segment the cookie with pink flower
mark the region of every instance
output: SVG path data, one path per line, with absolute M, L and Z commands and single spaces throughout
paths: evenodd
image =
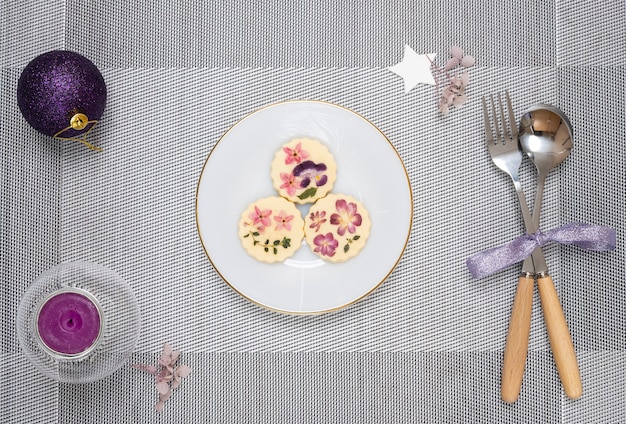
M 283 145 L 276 153 L 271 165 L 271 176 L 273 185 L 280 195 L 290 201 L 301 204 L 312 203 L 321 198 L 331 191 L 336 179 L 337 167 L 333 156 L 325 145 L 317 140 L 309 138 L 295 138 Z
M 238 235 L 245 250 L 254 258 L 260 261 L 268 263 L 281 262 L 293 255 L 301 246 L 304 235 L 303 228 L 304 222 L 300 212 L 294 204 L 281 197 L 275 196 L 259 199 L 248 206 L 241 215 Z
M 311 250 L 323 259 L 332 262 L 343 262 L 355 256 L 363 249 L 370 234 L 371 224 L 368 212 L 361 202 L 350 196 L 341 194 L 329 194 L 311 206 L 304 222 L 304 229 L 306 241 Z

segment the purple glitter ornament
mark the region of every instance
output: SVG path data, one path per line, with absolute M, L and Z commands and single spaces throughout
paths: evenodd
M 86 123 L 100 120 L 105 108 L 107 92 L 102 74 L 90 60 L 75 52 L 55 50 L 36 57 L 24 68 L 18 82 L 17 91 L 17 99 L 20 110 L 28 123 L 41 133 L 51 136 L 62 134 L 63 138 L 74 138 L 90 130 L 93 126 Z

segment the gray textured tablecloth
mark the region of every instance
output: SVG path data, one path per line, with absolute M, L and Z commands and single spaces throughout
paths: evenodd
M 105 2 L 4 0 L 0 6 L 0 87 L 1 305 L 0 355 L 3 365 L 0 422 L 240 422 L 263 423 L 497 422 L 560 423 L 626 422 L 626 348 L 625 173 L 626 23 L 624 1 L 329 1 Z M 405 254 L 392 275 L 369 297 L 343 310 L 319 316 L 290 316 L 269 312 L 242 299 L 221 280 L 203 252 L 195 226 L 195 190 L 204 161 L 221 135 L 241 117 L 266 105 L 292 99 L 322 100 L 340 104 L 363 115 L 382 130 L 404 159 L 415 201 L 413 229 Z M 517 116 L 536 101 L 555 104 L 569 116 L 574 128 L 574 149 L 569 159 L 548 177 L 541 226 L 548 229 L 574 220 L 613 226 L 619 235 L 616 251 L 594 255 L 572 247 L 549 245 L 545 250 L 577 351 L 584 389 L 581 400 L 566 399 L 553 361 L 538 297 L 535 293 L 527 368 L 519 401 L 511 406 L 500 401 L 499 388 L 504 345 L 519 266 L 473 281 L 464 262 L 473 253 L 509 241 L 524 230 L 508 177 L 494 167 L 485 151 L 480 96 L 509 88 Z M 22 294 L 39 274 L 62 261 L 89 260 L 116 270 L 133 288 L 142 311 L 142 333 L 130 363 L 155 361 L 165 340 L 183 351 L 181 360 L 194 369 L 160 415 L 153 411 L 156 395 L 151 378 L 128 366 L 101 381 L 86 385 L 58 384 L 40 375 L 21 353 L 13 323 Z M 34 132 L 19 113 L 15 93 L 20 71 L 34 56 L 52 49 L 70 49 L 86 55 L 102 70 L 109 92 L 106 112 L 90 140 L 106 150 L 100 155 L 78 144 L 62 143 Z M 400 78 L 386 69 L 402 60 L 404 44 L 445 61 L 450 45 L 460 45 L 478 61 L 470 72 L 469 103 L 444 118 L 437 113 L 433 88 L 422 84 L 406 95 Z M 535 171 L 527 161 L 521 175 L 529 200 L 534 194 Z M 180 125 L 191 116 L 193 125 Z

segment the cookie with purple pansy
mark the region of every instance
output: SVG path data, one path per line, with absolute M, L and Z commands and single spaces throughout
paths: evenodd
M 342 194 L 329 194 L 311 206 L 304 220 L 304 229 L 306 241 L 312 251 L 323 259 L 332 262 L 343 262 L 355 256 L 363 249 L 370 234 L 371 224 L 369 214 L 361 202 L 350 196 Z
M 314 139 L 305 137 L 292 139 L 281 147 L 276 153 L 271 165 L 271 176 L 273 185 L 280 195 L 290 201 L 301 204 L 312 203 L 328 194 L 331 190 L 336 179 L 337 167 L 333 156 L 325 145 Z

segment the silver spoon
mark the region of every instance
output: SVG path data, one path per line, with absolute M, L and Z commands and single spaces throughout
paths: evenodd
M 535 164 L 538 173 L 536 194 L 532 218 L 535 227 L 539 228 L 542 200 L 546 177 L 550 171 L 558 166 L 569 156 L 572 146 L 572 127 L 566 116 L 558 109 L 549 105 L 539 104 L 530 108 L 521 118 L 519 130 L 519 141 L 523 150 Z M 528 257 L 524 262 L 514 302 L 504 358 L 502 384 L 502 396 L 505 401 L 512 402 L 516 401 L 520 391 L 527 354 L 535 271 L 532 258 Z M 572 341 L 557 294 L 551 279 L 548 275 L 537 275 L 539 288 L 546 325 L 556 363 L 566 394 L 571 398 L 578 398 L 582 392 L 578 366 Z

